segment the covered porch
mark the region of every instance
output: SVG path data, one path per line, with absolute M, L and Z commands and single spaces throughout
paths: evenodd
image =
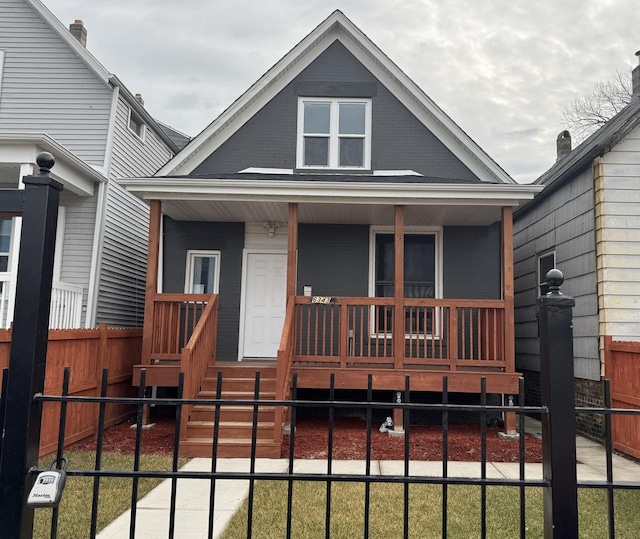
M 330 197 L 327 182 L 307 182 L 314 192 L 302 197 L 305 184 L 296 185 L 297 195 L 258 197 L 255 192 L 243 202 L 239 193 L 250 186 L 235 184 L 235 196 L 226 195 L 222 180 L 217 191 L 204 193 L 212 181 L 183 180 L 182 191 L 194 187 L 194 193 L 178 193 L 167 185 L 179 179 L 159 178 L 146 180 L 125 180 L 125 187 L 149 199 L 151 211 L 147 286 L 142 363 L 136 367 L 134 379 L 138 384 L 141 369 L 146 369 L 146 385 L 175 386 L 180 372 L 185 374 L 185 398 L 195 398 L 211 387 L 215 372 L 233 367 L 235 374 L 243 364 L 255 373 L 255 360 L 275 368 L 272 397 L 281 401 L 289 397 L 293 374 L 297 373 L 298 388 L 327 389 L 333 373 L 336 388 L 365 390 L 371 373 L 375 390 L 401 391 L 409 374 L 412 391 L 441 391 L 445 375 L 451 392 L 480 393 L 481 378 L 485 378 L 488 393 L 516 394 L 519 374 L 515 372 L 514 354 L 512 208 L 533 196 L 535 190 L 511 185 L 440 186 L 408 184 L 383 191 L 372 186 L 366 191 L 349 186 L 351 192 L 345 195 L 343 185 Z M 163 292 L 167 279 L 167 262 L 160 263 L 168 254 L 166 217 L 180 223 L 191 221 L 241 222 L 249 232 L 253 223 L 278 223 L 275 232 L 286 249 L 283 270 L 282 313 L 274 356 L 257 357 L 242 353 L 242 318 L 237 335 L 237 355 L 221 354 L 223 313 L 224 281 L 213 294 L 178 293 L 175 289 Z M 392 239 L 392 280 L 382 279 L 372 263 L 352 295 L 339 285 L 307 286 L 310 265 L 322 265 L 308 243 L 314 236 L 309 227 L 338 226 L 333 232 L 359 225 L 371 230 L 366 256 L 373 260 L 376 247 L 373 229 L 381 228 Z M 432 283 L 408 281 L 405 254 L 406 238 L 422 230 L 435 230 L 434 256 L 446 263 L 436 263 Z M 490 262 L 464 257 L 464 248 L 443 249 L 443 239 L 454 245 L 459 237 L 496 247 L 486 254 Z M 456 287 L 451 284 L 453 272 L 476 285 L 472 297 L 448 297 Z M 345 273 L 345 282 L 355 282 L 337 254 L 320 272 Z M 342 243 L 338 234 L 315 245 L 319 250 Z M 284 410 L 276 409 L 274 440 L 279 439 Z M 241 302 L 246 300 L 249 283 L 243 267 Z M 485 297 L 481 297 L 487 275 L 493 284 Z M 244 252 L 254 240 L 245 231 Z M 262 191 L 276 188 L 278 181 L 260 187 Z M 507 430 L 515 431 L 514 418 L 508 418 Z M 153 193 L 141 183 L 155 181 Z M 189 412 L 184 417 L 186 431 Z

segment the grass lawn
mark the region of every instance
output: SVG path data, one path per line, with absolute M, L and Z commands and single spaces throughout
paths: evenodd
M 58 539 L 76 539 L 89 536 L 93 487 L 93 477 L 68 477 L 59 509 Z M 98 517 L 98 531 L 103 528 L 130 507 L 132 478 L 101 478 Z M 133 455 L 126 455 L 114 452 L 103 453 L 101 468 L 115 470 L 133 470 Z M 39 508 L 35 510 L 34 539 L 44 539 L 50 537 L 50 530 L 52 509 Z M 67 451 L 65 455 L 69 461 L 69 469 L 95 469 L 95 452 Z M 162 471 L 171 470 L 172 458 L 167 456 L 142 455 L 140 469 Z M 138 500 L 158 484 L 161 480 L 149 479 L 139 479 Z M 48 466 L 53 457 L 46 457 L 40 466 Z M 189 459 L 181 459 L 180 465 L 184 464 Z
M 325 538 L 326 484 L 315 482 L 294 482 L 292 536 L 298 539 Z M 286 527 L 287 482 L 263 481 L 256 484 L 253 517 L 253 538 L 284 538 Z M 338 538 L 362 537 L 364 528 L 364 485 L 356 483 L 334 483 L 332 487 L 331 536 Z M 387 539 L 403 536 L 403 485 L 371 484 L 370 537 Z M 410 485 L 410 499 L 409 536 L 417 539 L 442 538 L 442 487 L 432 485 Z M 480 537 L 480 486 L 450 486 L 448 500 L 448 536 L 459 539 Z M 519 489 L 514 487 L 487 487 L 487 537 L 511 539 L 519 536 Z M 605 491 L 580 489 L 579 494 L 579 522 L 581 539 L 608 537 L 606 495 Z M 637 538 L 640 527 L 640 491 L 620 490 L 615 493 L 616 535 L 618 539 Z M 543 538 L 542 503 L 542 488 L 528 488 L 526 496 L 526 517 L 527 537 Z M 247 537 L 247 501 L 233 519 L 221 539 L 238 539 Z

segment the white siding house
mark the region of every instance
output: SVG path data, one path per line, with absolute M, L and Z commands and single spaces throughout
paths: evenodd
M 92 327 L 101 322 L 119 326 L 139 326 L 142 322 L 144 298 L 148 212 L 146 204 L 130 195 L 116 183 L 118 177 L 152 174 L 178 151 L 175 144 L 144 108 L 141 98 L 133 95 L 88 52 L 80 34 L 77 39 L 39 0 L 0 0 L 0 188 L 18 188 L 24 175 L 36 173 L 35 158 L 42 150 L 50 151 L 57 160 L 51 175 L 63 183 L 54 269 L 53 306 L 52 327 Z M 0 327 L 8 327 L 12 320 L 14 304 L 14 285 L 18 259 L 21 222 L 19 218 L 0 218 Z M 85 31 L 81 21 L 75 21 L 75 30 Z

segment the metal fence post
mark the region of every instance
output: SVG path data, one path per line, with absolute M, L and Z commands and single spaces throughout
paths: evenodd
M 16 310 L 13 323 L 5 413 L 2 458 L 0 465 L 0 538 L 32 538 L 33 510 L 26 507 L 26 497 L 34 479 L 26 474 L 30 467 L 37 465 L 38 459 L 42 408 L 42 403 L 33 401 L 34 394 L 43 391 L 45 371 L 57 215 L 61 184 L 50 178 L 49 171 L 54 163 L 53 155 L 43 152 L 36 157 L 41 174 L 23 177 L 25 186 L 22 230 L 16 291 Z
M 561 293 L 559 289 L 565 278 L 558 269 L 551 269 L 546 277 L 550 292 L 537 299 L 537 308 L 540 342 L 540 359 L 541 405 L 548 407 L 548 414 L 543 414 L 542 421 L 543 451 L 543 478 L 550 482 L 550 486 L 544 488 L 544 539 L 578 539 L 576 452 L 576 429 L 573 352 L 572 310 L 576 300 Z

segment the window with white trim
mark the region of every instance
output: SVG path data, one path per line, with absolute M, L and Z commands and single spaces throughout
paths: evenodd
M 556 254 L 554 250 L 538 255 L 537 260 L 538 286 L 538 296 L 547 295 L 549 288 L 546 282 L 546 276 L 548 272 L 556 267 Z
M 1 97 L 2 84 L 3 80 L 3 76 L 4 62 L 5 52 L 4 50 L 0 50 L 0 95 Z
M 220 251 L 187 250 L 187 257 L 185 279 L 185 293 L 204 294 L 216 294 L 219 290 L 220 260 Z
M 440 230 L 432 230 L 418 229 L 414 230 L 408 229 L 404 236 L 404 298 L 436 298 L 441 297 L 442 258 L 440 252 Z M 395 241 L 393 229 L 372 229 L 373 263 L 371 273 L 372 280 L 371 295 L 377 297 L 392 297 L 394 293 L 395 263 Z M 417 309 L 411 315 L 406 317 L 405 327 L 406 333 L 438 335 L 438 328 L 434 326 L 434 309 Z M 376 325 L 375 332 L 380 333 L 388 332 L 392 326 L 391 311 L 382 309 L 386 313 L 383 317 L 380 312 L 376 316 Z
M 357 98 L 299 98 L 298 115 L 297 168 L 362 169 L 371 169 L 371 100 Z
M 131 109 L 129 109 L 128 127 L 130 131 L 134 133 L 140 139 L 144 140 L 145 130 L 146 132 L 146 126 L 140 117 Z

